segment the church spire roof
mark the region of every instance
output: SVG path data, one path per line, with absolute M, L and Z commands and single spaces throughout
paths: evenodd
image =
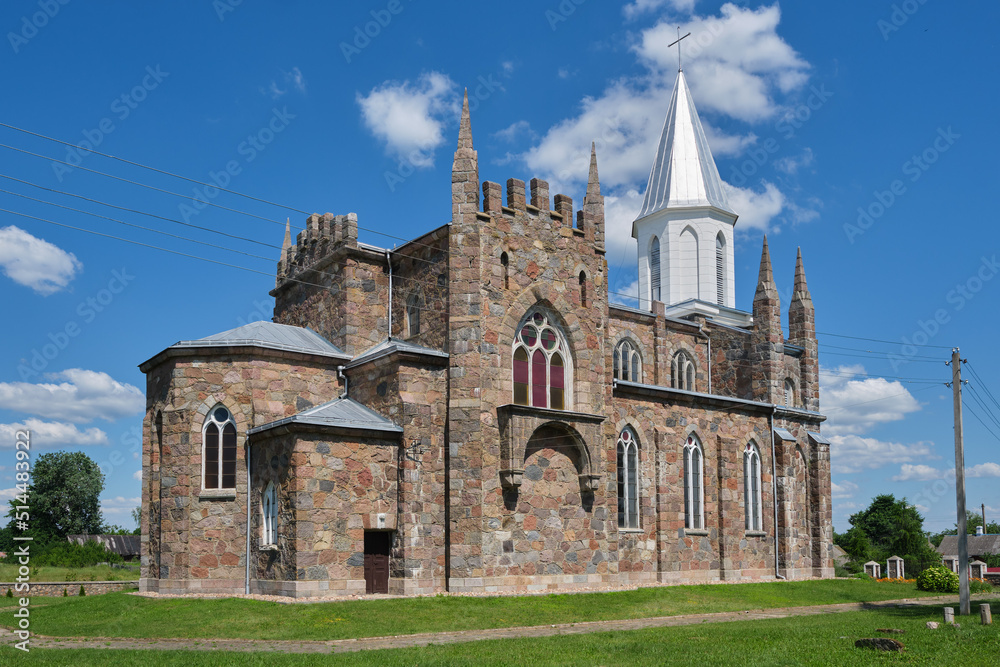
M 592 148 L 587 193 L 587 197 L 592 198 L 601 195 L 597 161 L 596 150 L 596 142 L 592 142 Z
M 467 88 L 465 91 L 461 116 L 459 137 L 458 142 L 458 149 L 474 149 L 472 133 L 468 93 Z
M 284 238 L 282 248 L 282 257 L 284 257 L 284 253 L 291 247 L 291 237 L 290 222 L 290 218 L 286 218 L 286 226 Z
M 650 175 L 639 219 L 664 209 L 676 208 L 712 207 L 735 216 L 735 212 L 731 208 L 683 72 L 679 70 Z

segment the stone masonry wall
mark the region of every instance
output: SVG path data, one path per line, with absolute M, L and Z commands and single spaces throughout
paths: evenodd
M 335 370 L 320 360 L 303 357 L 285 359 L 264 353 L 257 356 L 222 353 L 198 358 L 170 358 L 149 371 L 147 379 L 147 414 L 144 420 L 143 468 L 152 472 L 143 483 L 143 538 L 142 573 L 144 589 L 158 590 L 193 588 L 226 592 L 243 589 L 247 477 L 244 443 L 248 429 L 282 418 L 335 397 L 340 389 Z M 221 403 L 235 418 L 237 429 L 237 492 L 202 491 L 202 428 L 209 411 Z
M 444 226 L 412 241 L 393 251 L 393 337 L 445 352 L 447 348 L 448 304 L 448 236 L 449 228 Z M 415 298 L 420 310 L 419 331 L 415 333 L 409 329 L 408 307 L 411 298 Z

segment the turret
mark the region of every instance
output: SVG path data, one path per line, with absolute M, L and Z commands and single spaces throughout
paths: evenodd
M 479 190 L 478 157 L 473 145 L 468 96 L 467 90 L 464 98 L 457 149 L 454 156 L 452 187 L 453 216 L 452 220 L 453 224 L 474 222 L 479 208 Z
M 603 250 L 605 246 L 605 219 L 604 198 L 601 192 L 598 171 L 596 151 L 596 144 L 592 143 L 592 150 L 587 191 L 584 200 L 583 209 L 586 225 L 585 229 L 588 234 L 592 233 L 595 244 L 599 249 Z
M 763 246 L 757 287 L 753 302 L 753 325 L 750 343 L 751 387 L 753 400 L 774 403 L 783 403 L 784 372 L 782 367 L 783 341 L 780 308 L 780 299 L 774 278 L 767 240 L 765 235 Z
M 801 347 L 804 351 L 800 359 L 800 397 L 797 397 L 797 405 L 813 411 L 819 411 L 818 365 L 818 346 L 815 329 L 815 310 L 807 284 L 803 263 L 801 249 L 799 249 L 796 262 L 794 289 L 789 311 L 789 343 Z

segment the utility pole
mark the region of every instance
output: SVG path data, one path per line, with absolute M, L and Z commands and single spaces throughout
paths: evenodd
M 983 524 L 983 532 L 984 534 L 988 534 L 986 520 L 985 507 L 985 503 L 981 504 L 981 508 Z
M 960 357 L 959 348 L 955 347 L 952 352 L 952 385 L 954 401 L 955 461 L 958 531 L 958 563 L 960 582 L 960 615 L 970 615 L 970 600 L 966 506 L 962 414 L 962 390 L 961 367 L 963 361 Z

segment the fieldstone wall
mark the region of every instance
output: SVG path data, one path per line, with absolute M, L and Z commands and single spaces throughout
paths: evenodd
M 81 582 L 75 581 L 73 582 L 31 582 L 29 591 L 19 593 L 16 589 L 17 583 L 7 582 L 0 582 L 0 596 L 6 596 L 8 590 L 13 591 L 14 597 L 62 597 L 64 590 L 70 596 L 79 596 L 81 585 L 88 595 L 98 595 L 108 593 L 139 589 L 139 581 L 93 581 Z
M 273 322 L 310 328 L 350 355 L 358 355 L 386 339 L 388 331 L 388 277 L 385 253 L 357 244 L 357 219 L 355 215 L 337 216 L 327 214 L 323 216 L 312 215 L 307 221 L 307 229 L 299 234 L 296 243 L 287 252 L 279 267 L 276 287 L 270 294 L 276 299 Z
M 143 480 L 143 522 L 142 590 L 177 591 L 193 587 L 204 592 L 244 590 L 246 537 L 246 483 L 245 441 L 247 429 L 283 418 L 335 397 L 340 389 L 336 371 L 327 362 L 300 355 L 277 355 L 263 349 L 235 354 L 223 350 L 194 352 L 188 357 L 169 357 L 147 373 L 147 412 L 144 422 L 143 466 L 148 473 Z M 237 491 L 202 490 L 202 428 L 209 411 L 221 404 L 231 412 L 237 425 Z
M 447 350 L 448 305 L 448 227 L 444 226 L 393 250 L 393 338 L 407 340 L 412 343 L 443 351 Z M 409 324 L 408 309 L 411 299 L 415 299 L 420 311 L 418 332 L 411 331 Z

